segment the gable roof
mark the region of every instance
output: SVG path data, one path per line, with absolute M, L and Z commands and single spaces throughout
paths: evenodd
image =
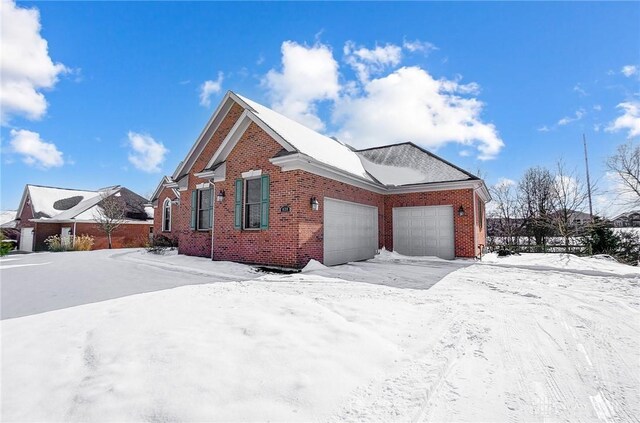
M 399 186 L 440 182 L 478 180 L 479 178 L 410 142 L 371 148 L 357 151 L 366 170 L 382 184 L 388 186 Z
M 81 190 L 46 186 L 27 184 L 25 188 L 18 212 L 18 216 L 20 216 L 24 207 L 26 200 L 29 199 L 34 218 L 50 218 L 74 207 L 83 201 L 100 196 L 100 191 Z
M 169 177 L 165 175 L 163 177 L 153 193 L 149 201 L 152 203 L 157 200 L 165 186 L 168 184 L 172 184 L 173 180 Z M 180 194 L 178 190 L 172 187 L 172 191 L 176 198 L 180 198 Z
M 322 175 L 339 175 L 358 185 L 382 192 L 400 187 L 415 190 L 421 185 L 434 184 L 430 189 L 442 188 L 443 184 L 455 183 L 458 188 L 465 184 L 480 188 L 485 198 L 490 201 L 490 196 L 483 181 L 474 175 L 431 153 L 412 143 L 408 142 L 360 150 L 355 150 L 349 146 L 313 130 L 247 98 L 229 91 L 225 96 L 185 159 L 180 163 L 171 180 L 178 181 L 191 171 L 194 163 L 228 112 L 236 104 L 240 105 L 244 110 L 207 164 L 204 169 L 196 169 L 196 176 L 203 178 L 224 178 L 224 169 L 214 170 L 224 163 L 229 153 L 252 122 L 256 124 L 284 147 L 275 157 L 270 158 L 271 162 L 291 169 L 300 167 L 294 163 L 308 162 L 310 167 L 321 168 Z
M 237 97 L 251 108 L 254 115 L 292 146 L 295 151 L 304 154 L 321 162 L 355 175 L 367 179 L 371 179 L 358 156 L 352 149 L 336 140 L 321 134 L 264 106 L 237 94 Z
M 18 212 L 21 212 L 27 199 L 30 199 L 34 219 L 44 221 L 66 221 L 70 220 L 87 221 L 94 220 L 96 215 L 99 211 L 100 203 L 104 198 L 116 195 L 123 198 L 127 219 L 134 220 L 146 220 L 151 218 L 144 206 L 149 201 L 126 188 L 119 186 L 113 186 L 94 191 L 90 191 L 33 185 L 26 185 Z

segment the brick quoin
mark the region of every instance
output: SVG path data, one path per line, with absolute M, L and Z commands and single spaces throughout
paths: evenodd
M 191 194 L 197 184 L 209 181 L 194 176 L 204 169 L 244 110 L 236 103 L 227 114 L 198 157 L 188 175 L 187 189 L 181 192 L 180 204 L 172 206 L 172 229 L 170 234 L 161 231 L 162 207 L 165 198 L 173 196 L 172 190 L 166 188 L 160 193 L 155 211 L 154 232 L 177 238 L 179 242 L 179 253 L 230 261 L 297 268 L 304 267 L 311 258 L 323 262 L 323 237 L 324 199 L 329 198 L 370 205 L 378 207 L 378 247 L 393 250 L 392 207 L 413 206 L 452 205 L 454 209 L 454 225 L 455 253 L 457 257 L 473 257 L 477 255 L 474 233 L 478 243 L 484 241 L 484 230 L 480 230 L 474 217 L 474 202 L 476 195 L 472 189 L 461 189 L 402 194 L 380 194 L 300 170 L 283 171 L 268 160 L 282 150 L 282 146 L 252 121 L 226 159 L 226 176 L 224 181 L 215 183 L 214 193 L 224 190 L 226 195 L 222 203 L 214 200 L 213 247 L 211 231 L 191 230 Z M 242 172 L 259 169 L 270 178 L 269 230 L 241 230 L 234 228 L 235 180 L 242 177 Z M 310 204 L 310 197 L 316 197 L 320 203 L 320 210 L 312 211 Z M 462 205 L 465 211 L 465 216 L 459 216 L 457 210 Z M 282 206 L 289 206 L 290 212 L 281 212 Z

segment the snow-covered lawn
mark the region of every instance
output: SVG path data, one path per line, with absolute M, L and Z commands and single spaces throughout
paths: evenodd
M 373 261 L 289 275 L 255 273 L 250 267 L 177 256 L 161 259 L 135 251 L 113 259 L 119 275 L 142 266 L 154 275 L 165 273 L 173 278 L 226 275 L 232 265 L 245 281 L 190 285 L 116 298 L 2 321 L 2 421 L 543 421 L 637 421 L 640 414 L 640 276 L 637 269 L 600 260 L 523 255 L 503 261 L 494 256 L 479 264 L 407 259 L 387 252 Z M 8 272 L 38 273 L 46 278 L 46 265 L 1 270 L 3 285 Z M 431 274 L 441 267 L 453 272 L 434 284 Z M 82 268 L 90 269 L 93 258 L 101 254 L 84 254 Z M 0 269 L 16 262 L 0 262 Z M 74 275 L 87 278 L 82 270 Z

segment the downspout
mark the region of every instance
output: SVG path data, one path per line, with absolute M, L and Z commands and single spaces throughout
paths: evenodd
M 211 213 L 211 255 L 210 257 L 212 261 L 213 259 L 213 230 L 215 226 L 214 222 L 216 221 L 216 205 L 217 201 L 216 192 L 216 184 L 214 184 L 212 180 L 210 184 L 214 186 L 211 190 L 211 206 L 213 209 L 213 213 Z
M 474 256 L 477 257 L 481 254 L 476 255 L 475 252 L 477 247 L 478 249 L 477 236 L 477 201 L 476 196 L 477 196 L 476 192 L 477 188 L 476 188 L 471 192 L 473 193 L 472 197 L 473 205 L 473 223 L 474 251 Z

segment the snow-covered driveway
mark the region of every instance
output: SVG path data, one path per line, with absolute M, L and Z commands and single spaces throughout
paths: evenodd
M 147 254 L 144 261 L 138 258 L 142 254 L 138 248 L 130 250 L 103 250 L 87 252 L 45 253 L 14 255 L 0 259 L 0 314 L 2 319 L 24 316 L 141 293 L 161 290 L 186 285 L 208 283 L 222 281 L 237 281 L 251 279 L 258 276 L 257 272 L 251 267 L 226 262 L 223 266 L 202 266 L 202 259 L 189 257 L 180 257 L 180 264 L 175 263 L 176 256 L 156 256 Z
M 526 262 L 527 269 L 518 268 L 517 260 L 510 260 L 508 265 L 485 263 L 460 268 L 427 290 L 405 287 L 403 281 L 419 281 L 418 262 L 387 255 L 370 264 L 291 275 L 257 275 L 246 281 L 183 286 L 2 321 L 2 421 L 455 421 L 638 421 L 640 410 L 640 310 L 638 269 L 603 263 L 604 275 L 583 275 L 579 269 L 587 264 L 568 258 L 566 264 Z M 174 266 L 195 267 L 177 256 L 161 269 L 179 279 L 184 276 Z M 337 272 L 376 279 L 365 283 L 335 278 Z M 45 266 L 23 267 L 24 272 L 41 271 Z

